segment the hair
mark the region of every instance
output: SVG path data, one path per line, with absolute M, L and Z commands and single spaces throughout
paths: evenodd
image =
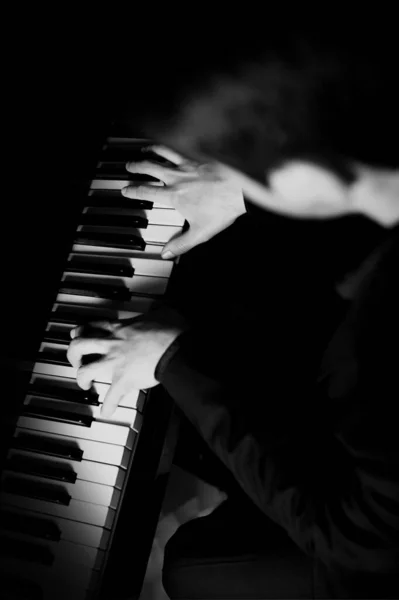
M 170 49 L 166 54 L 180 57 L 168 63 L 158 55 L 152 65 L 149 59 L 142 64 L 141 71 L 124 87 L 125 107 L 119 107 L 119 117 L 128 123 L 132 133 L 163 143 L 191 158 L 202 160 L 215 159 L 234 167 L 264 183 L 266 174 L 289 159 L 309 160 L 329 168 L 348 182 L 354 179 L 351 163 L 358 162 L 379 167 L 396 168 L 399 162 L 397 146 L 399 97 L 395 81 L 396 58 L 393 41 L 390 37 L 373 45 L 369 30 L 355 36 L 352 31 L 330 33 L 320 27 L 316 33 L 308 28 L 291 28 L 283 36 L 280 30 L 267 33 L 266 39 L 249 43 L 235 34 L 231 39 L 206 39 L 206 48 L 195 40 L 179 40 L 179 50 L 175 54 Z

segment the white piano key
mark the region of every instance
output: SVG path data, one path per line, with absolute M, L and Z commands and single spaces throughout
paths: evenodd
M 55 567 L 60 566 L 70 561 L 87 568 L 98 570 L 102 567 L 104 560 L 105 553 L 94 548 L 84 545 L 81 543 L 74 543 L 63 540 L 59 542 L 47 542 L 46 545 L 48 545 L 55 558 Z
M 56 298 L 56 303 L 69 304 L 77 304 L 81 303 L 87 306 L 93 306 L 93 307 L 116 310 L 123 312 L 145 313 L 149 311 L 154 302 L 154 298 L 138 297 L 133 296 L 128 302 L 115 302 L 100 298 L 85 296 L 70 294 L 59 293 Z
M 140 256 L 136 256 L 134 251 L 125 251 L 121 250 L 122 255 L 118 255 L 118 258 L 123 258 L 125 264 L 130 264 L 134 269 L 134 276 L 140 275 L 147 276 L 169 278 L 173 268 L 173 262 L 160 259 L 141 258 Z M 103 248 L 103 252 L 101 253 L 91 251 L 83 252 L 73 252 L 70 254 L 70 258 L 81 257 L 101 261 L 108 258 L 110 259 L 114 258 L 113 249 Z
M 115 510 L 99 504 L 90 503 L 72 499 L 67 507 L 66 506 L 46 501 L 4 492 L 0 492 L 0 502 L 5 506 L 15 507 L 29 510 L 46 515 L 50 515 L 88 524 L 109 529 L 112 527 L 115 515 Z
M 61 539 L 67 540 L 76 543 L 81 543 L 96 549 L 105 550 L 109 547 L 110 539 L 110 531 L 102 527 L 74 521 L 58 517 L 56 521 L 59 526 L 61 533 Z
M 75 473 L 78 480 L 88 481 L 114 487 L 121 490 L 125 479 L 125 471 L 117 466 L 86 460 L 80 462 L 47 455 L 36 456 L 50 464 L 57 464 L 59 467 L 65 465 Z M 11 448 L 7 454 L 7 459 L 16 456 L 23 456 L 27 458 L 33 458 L 32 452 Z
M 40 361 L 40 355 L 39 360 L 35 363 L 33 368 L 33 372 L 39 374 L 44 374 L 76 379 L 77 369 L 71 366 L 55 365 L 46 363 Z
M 118 467 L 91 461 L 85 460 L 76 464 L 75 471 L 79 479 L 99 483 L 121 489 L 125 481 L 125 471 Z
M 54 322 L 57 318 L 58 312 L 66 309 L 72 313 L 76 314 L 76 317 L 72 324 L 76 324 L 80 319 L 92 321 L 99 320 L 105 320 L 126 319 L 133 318 L 142 314 L 142 311 L 127 311 L 114 309 L 113 307 L 107 307 L 92 305 L 78 304 L 65 302 L 65 303 L 56 302 L 53 306 L 50 314 L 49 323 Z M 137 300 L 148 300 L 140 298 Z
M 131 185 L 137 185 L 138 182 L 131 181 L 128 179 L 103 179 L 98 175 L 91 181 L 90 190 L 119 190 L 125 187 Z M 146 182 L 140 181 L 139 184 L 146 185 L 150 185 L 156 187 L 163 187 L 163 182 L 159 181 L 151 181 Z M 170 205 L 163 205 L 159 203 L 154 203 L 153 207 L 160 208 L 167 207 Z M 122 198 L 126 198 L 123 195 Z M 125 173 L 128 175 L 128 172 Z
M 107 207 L 92 207 L 88 205 L 83 209 L 83 214 L 102 215 L 125 215 L 128 217 L 138 216 L 147 219 L 150 225 L 169 225 L 182 227 L 185 221 L 184 217 L 176 210 L 172 210 L 164 208 L 138 209 L 118 208 L 118 205 Z
M 116 510 L 121 496 L 121 491 L 111 486 L 96 483 L 77 479 L 75 483 L 62 482 L 51 480 L 45 477 L 35 475 L 31 475 L 23 473 L 19 473 L 15 475 L 20 481 L 35 482 L 52 485 L 63 490 L 69 494 L 72 499 L 112 508 Z M 2 482 L 10 473 L 13 477 L 15 473 L 7 470 L 6 464 L 1 477 Z
M 131 430 L 128 442 L 127 447 L 122 445 L 110 444 L 105 441 L 96 441 L 73 437 L 63 434 L 45 434 L 46 439 L 54 441 L 68 441 L 83 452 L 83 459 L 95 463 L 103 463 L 106 465 L 112 465 L 119 466 L 124 469 L 127 469 L 132 455 L 131 449 L 134 448 L 137 440 L 137 433 Z M 25 429 L 21 427 L 17 427 L 14 433 L 14 438 L 21 434 L 27 433 L 42 437 L 39 431 Z M 76 465 L 80 464 L 79 461 L 71 461 L 71 464 Z M 37 453 L 29 453 L 33 456 Z M 43 457 L 48 455 L 39 455 Z
M 91 232 L 102 233 L 105 231 L 108 233 L 124 233 L 129 232 L 132 236 L 136 236 L 143 239 L 147 243 L 152 243 L 165 244 L 174 236 L 182 232 L 182 226 L 160 225 L 153 225 L 149 224 L 146 228 L 123 228 L 111 227 L 103 228 L 85 225 L 79 225 L 77 228 L 77 232 L 81 233 L 83 237 L 85 232 Z
M 9 511 L 18 515 L 41 519 L 54 523 L 58 528 L 60 532 L 60 539 L 65 541 L 83 545 L 89 547 L 100 550 L 105 550 L 109 547 L 110 537 L 110 531 L 101 527 L 87 524 L 49 515 L 41 515 L 31 510 L 14 507 L 7 508 Z M 42 539 L 31 536 L 30 539 Z
M 62 389 L 69 390 L 73 390 L 77 392 L 83 393 L 82 389 L 78 386 L 75 380 L 47 375 L 40 375 L 33 373 L 30 380 L 30 385 L 35 386 L 41 386 L 50 385 L 59 388 L 61 397 Z M 132 389 L 120 402 L 119 407 L 122 408 L 136 409 L 142 412 L 145 401 L 145 394 L 139 390 Z M 93 386 L 93 391 L 98 394 L 98 401 L 102 406 L 106 394 L 110 388 L 110 384 L 94 382 Z M 92 414 L 96 419 L 101 417 L 97 414 L 101 407 L 93 407 L 82 405 L 86 408 L 96 409 L 97 412 Z M 68 401 L 64 406 L 66 408 L 75 404 Z M 30 394 L 27 394 L 26 397 L 35 397 Z M 126 416 L 131 414 L 126 412 Z M 122 419 L 117 418 L 118 421 Z
M 70 282 L 77 281 L 84 282 L 89 290 L 91 284 L 102 283 L 108 284 L 112 287 L 113 283 L 115 286 L 115 279 L 118 283 L 122 284 L 133 293 L 153 295 L 164 295 L 168 284 L 168 279 L 161 277 L 145 276 L 133 274 L 133 277 L 125 277 L 106 275 L 99 275 L 87 273 L 83 274 L 81 273 L 73 274 L 72 270 L 71 272 L 63 273 L 60 285 L 66 285 Z
M 133 429 L 123 426 L 97 422 L 93 422 L 91 427 L 84 427 L 76 425 L 72 425 L 48 420 L 30 417 L 19 416 L 16 426 L 40 432 L 54 434 L 63 435 L 81 439 L 97 441 L 123 446 L 131 450 L 135 439 L 133 435 Z M 137 412 L 136 420 L 141 416 Z
M 73 564 L 69 563 L 62 565 L 46 565 L 4 557 L 1 566 L 1 570 L 7 570 L 7 574 L 22 574 L 28 580 L 39 584 L 45 593 L 45 598 L 68 600 L 75 600 L 76 597 L 85 598 L 85 590 L 95 587 L 98 583 L 99 579 L 99 575 L 97 571 Z
M 163 251 L 163 244 L 156 244 L 148 243 L 143 251 L 139 250 L 132 250 L 120 248 L 110 247 L 92 246 L 80 244 L 73 244 L 71 250 L 72 252 L 81 253 L 91 253 L 95 252 L 97 254 L 111 254 L 114 256 L 141 256 L 151 260 L 161 260 L 166 263 L 173 261 L 160 259 L 161 252 Z
M 109 422 L 110 420 L 114 423 L 129 427 L 135 422 L 137 412 L 136 409 L 119 406 L 116 409 L 111 419 L 103 419 L 100 413 L 102 405 L 98 406 L 93 406 L 59 400 L 54 400 L 38 396 L 26 395 L 24 402 L 24 406 L 41 407 L 39 408 L 47 407 L 55 410 L 66 411 L 79 415 L 86 416 L 90 416 L 98 422 Z M 133 396 L 137 395 L 135 390 Z

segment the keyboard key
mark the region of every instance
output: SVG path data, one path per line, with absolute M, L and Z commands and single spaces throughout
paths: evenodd
M 43 437 L 19 431 L 11 440 L 11 447 L 25 450 L 34 453 L 39 453 L 45 455 L 49 455 L 75 461 L 82 461 L 83 451 L 74 444 L 63 440 Z
M 21 496 L 25 496 L 29 498 L 39 499 L 65 506 L 69 505 L 71 497 L 65 490 L 63 487 L 25 479 L 18 477 L 8 475 L 2 477 L 2 490 L 7 493 Z
M 5 470 L 33 475 L 37 475 L 45 478 L 70 483 L 75 483 L 77 476 L 76 472 L 68 465 L 54 462 L 43 459 L 39 459 L 27 456 L 16 454 L 9 456 L 5 463 Z
M 36 516 L 24 514 L 17 514 L 11 511 L 2 511 L 0 513 L 0 530 L 23 534 L 34 537 L 55 541 L 59 541 L 61 537 L 61 532 L 59 526 L 53 521 Z

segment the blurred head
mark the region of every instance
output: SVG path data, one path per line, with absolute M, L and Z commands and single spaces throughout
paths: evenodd
M 195 160 L 215 162 L 240 182 L 247 198 L 256 203 L 290 215 L 324 218 L 359 211 L 386 225 L 399 219 L 399 200 L 396 196 L 396 188 L 399 194 L 397 141 L 399 132 L 397 112 L 399 100 L 395 82 L 395 59 L 390 40 L 374 48 L 367 32 L 353 40 L 352 33 L 339 35 L 319 29 L 318 34 L 292 28 L 283 36 L 280 30 L 267 33 L 267 39 L 250 43 L 235 37 L 230 40 L 206 39 L 206 48 L 185 40 L 181 55 L 170 63 L 161 62 L 163 72 L 147 64 L 147 70 L 137 78 L 140 82 L 136 93 L 133 84 L 126 92 L 128 120 L 134 133 L 160 142 Z

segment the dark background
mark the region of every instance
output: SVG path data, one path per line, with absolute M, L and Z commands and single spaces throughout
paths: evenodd
M 0 191 L 2 215 L 1 253 L 2 257 L 1 290 L 1 354 L 9 358 L 34 351 L 36 333 L 43 329 L 43 318 L 51 303 L 48 293 L 57 286 L 61 259 L 70 243 L 70 236 L 75 227 L 80 198 L 90 180 L 100 144 L 110 117 L 109 102 L 104 74 L 102 86 L 99 80 L 101 74 L 95 61 L 95 52 L 70 51 L 70 45 L 54 45 L 42 38 L 39 42 L 28 38 L 23 46 L 23 52 L 17 61 L 10 62 L 6 88 L 6 107 L 3 112 L 3 184 Z

